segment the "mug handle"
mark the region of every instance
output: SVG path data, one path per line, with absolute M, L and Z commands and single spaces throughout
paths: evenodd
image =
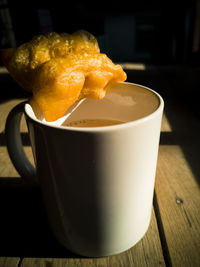
M 24 111 L 24 107 L 26 102 L 22 102 L 13 108 L 10 112 L 7 118 L 5 128 L 5 134 L 7 146 L 7 149 L 12 162 L 18 172 L 21 176 L 26 178 L 27 182 L 29 182 L 34 185 L 36 185 L 37 181 L 36 170 L 27 157 L 24 151 L 20 132 L 20 124 Z

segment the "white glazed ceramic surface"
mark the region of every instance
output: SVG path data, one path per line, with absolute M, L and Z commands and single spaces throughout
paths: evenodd
M 145 87 L 128 83 L 120 83 L 114 88 L 109 89 L 105 99 L 101 100 L 86 100 L 67 120 L 94 118 L 104 118 L 115 119 L 127 122 L 119 125 L 103 127 L 87 128 L 53 127 L 40 122 L 35 116 L 29 104 L 25 104 L 25 114 L 29 130 L 38 177 L 52 230 L 58 239 L 65 247 L 74 252 L 86 256 L 99 257 L 118 253 L 128 249 L 138 242 L 144 235 L 148 228 L 151 215 L 155 176 L 163 106 L 163 100 L 157 93 Z

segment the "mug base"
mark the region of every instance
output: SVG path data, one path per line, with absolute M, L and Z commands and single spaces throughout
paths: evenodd
M 146 228 L 142 235 L 141 235 L 136 239 L 130 243 L 130 242 L 127 244 L 114 250 L 109 250 L 105 249 L 104 251 L 103 247 L 100 251 L 94 250 L 87 250 L 86 247 L 82 250 L 78 250 L 71 247 L 62 240 L 59 239 L 60 244 L 73 253 L 85 257 L 95 258 L 113 256 L 122 253 L 130 249 L 134 246 L 140 241 L 142 240 L 142 239 L 145 235 L 149 227 L 149 223 L 148 223 Z

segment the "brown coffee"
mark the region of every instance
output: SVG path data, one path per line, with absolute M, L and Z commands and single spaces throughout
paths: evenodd
M 138 85 L 122 83 L 117 83 L 112 87 L 108 90 L 104 98 L 100 100 L 92 99 L 88 98 L 83 101 L 75 111 L 73 111 L 69 117 L 62 126 L 83 127 L 97 127 L 113 125 L 119 124 L 125 122 L 132 122 L 146 117 L 155 112 L 158 108 L 160 104 L 160 101 L 157 95 L 152 91 Z
M 120 124 L 124 123 L 122 121 L 107 119 L 83 119 L 81 120 L 74 121 L 66 123 L 65 124 L 64 122 L 62 126 L 77 127 L 97 127 L 108 126 Z

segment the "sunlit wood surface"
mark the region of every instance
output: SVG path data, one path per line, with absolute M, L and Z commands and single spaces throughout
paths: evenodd
M 154 199 L 150 226 L 144 237 L 134 247 L 123 253 L 112 256 L 100 258 L 85 258 L 74 254 L 62 247 L 55 239 L 48 225 L 39 189 L 33 188 L 21 178 L 11 163 L 7 152 L 4 131 L 6 118 L 10 110 L 18 103 L 24 100 L 26 96 L 18 94 L 8 88 L 9 92 L 0 100 L 0 267 L 34 267 L 39 266 L 43 267 L 82 266 L 122 266 L 126 267 L 161 266 L 199 266 L 200 262 L 200 163 L 200 117 L 187 105 L 187 101 L 181 103 L 171 98 L 172 90 L 166 95 L 165 112 L 163 117 L 157 168 Z M 166 76 L 159 76 L 159 70 L 155 69 L 151 76 L 148 72 L 146 77 L 150 77 L 149 84 L 144 80 L 145 85 L 153 86 L 153 80 L 157 81 L 155 91 L 164 83 L 163 87 L 170 88 L 174 86 Z M 31 148 L 29 144 L 26 125 L 23 119 L 21 128 L 25 152 L 33 163 Z M 128 81 L 142 83 L 142 69 L 128 73 Z M 8 82 L 3 76 L 2 88 L 10 86 L 14 87 L 14 83 L 8 78 Z M 18 86 L 12 90 L 19 90 Z

